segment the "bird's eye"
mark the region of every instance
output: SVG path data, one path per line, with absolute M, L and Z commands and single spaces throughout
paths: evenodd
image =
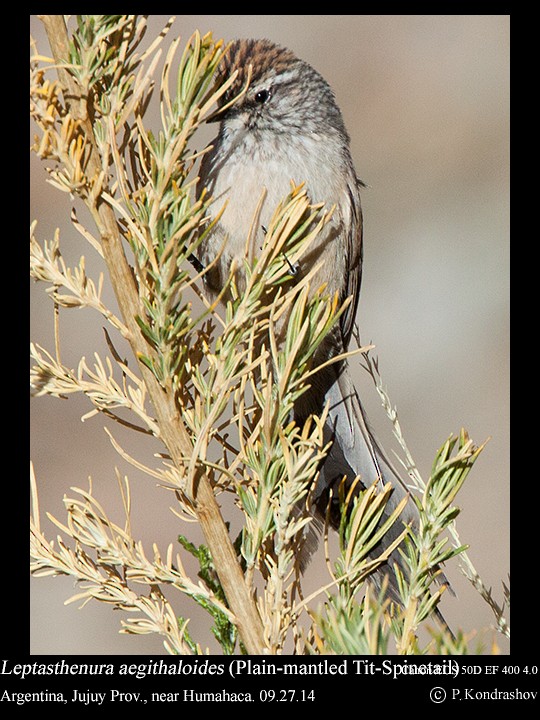
M 263 104 L 267 102 L 270 97 L 270 91 L 266 89 L 262 89 L 256 93 L 254 98 L 256 102 L 262 105 Z

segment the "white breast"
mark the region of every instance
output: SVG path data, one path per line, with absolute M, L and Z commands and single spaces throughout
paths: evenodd
M 305 183 L 312 202 L 323 202 L 329 207 L 340 202 L 344 188 L 343 173 L 326 161 L 324 141 L 317 137 L 312 138 L 300 137 L 293 140 L 289 136 L 286 146 L 279 134 L 273 141 L 259 142 L 247 132 L 241 142 L 237 140 L 227 153 L 226 162 L 221 162 L 224 147 L 207 162 L 208 174 L 206 180 L 218 208 L 227 200 L 227 206 L 220 222 L 234 244 L 244 245 L 245 238 L 254 221 L 267 227 L 277 206 L 291 190 L 291 182 L 296 184 Z M 258 218 L 255 217 L 262 199 L 262 204 Z
M 266 138 L 264 143 L 252 133 L 234 132 L 227 148 L 227 138 L 205 159 L 201 173 L 205 184 L 214 198 L 216 213 L 227 203 L 214 234 L 208 239 L 205 254 L 210 258 L 218 252 L 226 239 L 226 250 L 221 260 L 228 266 L 233 258 L 240 262 L 247 252 L 256 254 L 262 244 L 264 234 L 278 205 L 291 191 L 291 182 L 296 184 L 305 183 L 311 200 L 315 203 L 324 202 L 327 208 L 337 205 L 332 221 L 320 235 L 310 250 L 311 261 L 324 260 L 326 266 L 320 271 L 317 284 L 327 283 L 330 292 L 340 289 L 336 277 L 342 282 L 345 258 L 345 239 L 343 229 L 350 221 L 342 215 L 349 212 L 349 204 L 344 202 L 347 192 L 343 170 L 328 161 L 328 154 L 336 157 L 335 149 L 330 147 L 319 136 L 288 138 L 286 153 L 282 137 L 278 135 L 271 139 Z M 229 268 L 224 267 L 224 276 Z

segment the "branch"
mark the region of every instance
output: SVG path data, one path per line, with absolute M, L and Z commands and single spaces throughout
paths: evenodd
M 114 210 L 93 192 L 87 201 L 99 230 L 104 258 L 109 271 L 112 285 L 128 333 L 127 338 L 138 363 L 155 411 L 161 438 L 165 444 L 172 460 L 178 467 L 182 466 L 185 457 L 192 455 L 193 449 L 189 435 L 181 419 L 172 393 L 165 392 L 151 371 L 141 361 L 141 357 L 154 357 L 154 352 L 142 335 L 136 321 L 141 312 L 136 281 L 125 255 Z M 250 654 L 259 654 L 263 647 L 263 630 L 258 610 L 247 586 L 234 549 L 207 476 L 199 471 L 196 477 L 193 502 L 230 608 L 234 614 L 243 643 Z M 87 110 L 86 101 L 76 80 L 67 70 L 69 59 L 69 40 L 64 19 L 61 15 L 40 16 L 45 26 L 63 87 L 66 102 L 74 119 L 80 123 L 88 148 L 86 172 L 90 182 L 98 187 L 103 181 L 103 170 L 91 121 Z

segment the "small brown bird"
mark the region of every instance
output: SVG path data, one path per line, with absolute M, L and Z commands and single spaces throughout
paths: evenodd
M 254 253 L 263 243 L 264 233 L 277 206 L 290 190 L 291 182 L 304 183 L 312 201 L 335 207 L 331 219 L 310 248 L 308 263 L 323 262 L 311 286 L 326 284 L 330 296 L 337 292 L 341 301 L 353 298 L 339 324 L 318 351 L 317 362 L 322 362 L 348 349 L 356 316 L 362 271 L 362 217 L 360 190 L 363 184 L 358 178 L 352 161 L 348 134 L 331 88 L 315 69 L 288 50 L 265 40 L 237 40 L 231 44 L 220 67 L 220 81 L 227 80 L 235 71 L 239 74 L 221 103 L 221 107 L 242 90 L 249 76 L 249 87 L 239 100 L 215 115 L 220 122 L 219 133 L 202 161 L 199 190 L 205 187 L 216 200 L 227 201 L 224 212 L 200 248 L 200 261 L 205 266 L 215 259 L 220 249 L 224 248 L 219 260 L 205 276 L 209 293 L 218 293 L 228 277 L 233 260 L 238 260 L 237 285 L 242 290 L 242 265 L 248 234 L 252 233 L 250 252 Z M 386 510 L 389 514 L 408 492 L 406 485 L 391 465 L 369 429 L 363 409 L 350 377 L 346 361 L 340 361 L 317 373 L 312 387 L 295 406 L 295 417 L 300 423 L 312 413 L 320 414 L 328 402 L 330 407 L 325 429 L 326 441 L 332 441 L 331 450 L 322 465 L 314 495 L 315 514 L 321 519 L 325 516 L 330 491 L 346 476 L 349 485 L 358 475 L 363 488 L 377 481 L 382 485 L 391 482 L 394 489 Z M 403 529 L 399 520 L 380 543 L 378 550 L 386 548 Z M 406 522 L 418 519 L 415 504 L 409 501 L 400 519 Z M 395 574 L 388 570 L 390 595 L 398 600 Z M 311 523 L 312 531 L 306 543 L 308 553 L 314 549 L 317 523 Z M 334 507 L 329 517 L 335 526 L 339 519 L 339 510 Z M 398 552 L 391 559 L 401 562 Z

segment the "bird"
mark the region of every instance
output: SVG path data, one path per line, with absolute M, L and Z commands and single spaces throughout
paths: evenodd
M 251 240 L 249 252 L 257 252 L 276 207 L 290 191 L 291 183 L 303 183 L 312 202 L 334 207 L 331 217 L 309 249 L 308 266 L 321 263 L 310 287 L 326 286 L 328 295 L 350 301 L 339 321 L 316 352 L 315 362 L 320 364 L 347 351 L 352 338 L 358 306 L 363 266 L 363 219 L 360 194 L 364 183 L 359 179 L 352 159 L 349 136 L 332 88 L 317 70 L 290 50 L 267 39 L 236 39 L 228 47 L 218 69 L 217 84 L 233 79 L 210 120 L 219 122 L 219 132 L 201 162 L 197 193 L 208 192 L 214 200 L 227 203 L 198 249 L 198 263 L 206 269 L 205 290 L 212 298 L 220 294 L 235 262 L 238 292 L 245 286 L 242 267 L 248 235 Z M 311 388 L 298 399 L 293 413 L 298 424 L 328 407 L 323 439 L 331 447 L 321 464 L 312 497 L 313 519 L 305 538 L 303 570 L 314 551 L 325 517 L 335 529 L 339 526 L 338 485 L 344 480 L 348 488 L 356 481 L 357 492 L 374 484 L 381 489 L 389 482 L 393 488 L 385 510 L 387 517 L 411 491 L 375 437 L 352 379 L 348 362 L 344 359 L 331 363 L 314 375 Z M 403 523 L 418 523 L 418 510 L 410 499 L 401 515 L 376 547 L 377 554 L 387 549 L 403 531 Z M 380 589 L 386 576 L 387 593 L 392 600 L 399 601 L 398 585 L 390 564 L 403 561 L 396 550 L 388 563 L 372 576 Z

